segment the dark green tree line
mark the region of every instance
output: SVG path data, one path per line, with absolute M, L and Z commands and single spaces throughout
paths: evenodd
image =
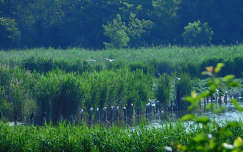
M 41 0 L 29 1 L 25 0 L 21 1 L 13 0 L 0 0 L 0 49 L 19 48 L 48 47 L 62 48 L 73 47 L 78 47 L 96 49 L 106 48 L 134 47 L 175 44 L 185 44 L 183 34 L 187 25 L 194 22 L 199 21 L 203 24 L 207 24 L 214 33 L 211 39 L 212 44 L 229 44 L 242 42 L 241 32 L 243 25 L 241 18 L 243 14 L 243 2 L 240 0 L 227 1 L 223 0 L 218 1 L 214 0 L 207 0 L 203 1 L 197 0 L 142 0 L 144 1 L 134 0 L 130 1 L 126 0 L 68 0 Z M 118 31 L 117 27 L 121 27 Z

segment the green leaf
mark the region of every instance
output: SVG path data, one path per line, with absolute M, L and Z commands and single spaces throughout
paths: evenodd
M 202 99 L 206 97 L 210 96 L 210 92 L 206 91 L 203 92 L 198 95 L 199 100 L 200 99 Z
M 214 84 L 210 85 L 210 93 L 212 93 L 216 92 L 217 87 L 215 86 L 217 85 Z
M 194 120 L 198 123 L 200 123 L 207 124 L 209 122 L 209 118 L 205 116 L 202 116 L 197 118 Z
M 212 73 L 207 71 L 205 71 L 201 73 L 203 74 L 201 75 L 205 75 L 212 76 Z
M 229 82 L 227 85 L 230 87 L 239 87 L 240 86 L 239 82 L 235 81 L 231 81 L 233 82 Z
M 229 81 L 235 78 L 235 76 L 233 75 L 229 75 L 225 76 L 222 80 L 225 82 Z
M 212 149 L 216 147 L 217 145 L 212 139 L 211 141 L 210 139 L 209 144 L 210 149 Z
M 236 99 L 232 99 L 231 101 L 237 109 L 238 111 L 242 112 L 243 110 L 243 108 L 239 105 L 237 100 Z
M 190 121 L 194 119 L 195 119 L 196 116 L 195 116 L 191 114 L 186 114 L 188 115 L 184 115 L 181 119 L 183 121 Z
M 231 131 L 227 128 L 224 128 L 220 129 L 218 133 L 222 136 L 227 137 L 231 137 L 233 135 L 232 131 Z
M 190 96 L 188 96 L 183 99 L 191 103 L 195 102 L 196 100 Z
M 198 143 L 201 142 L 209 140 L 208 139 L 208 137 L 204 134 L 202 133 L 197 135 L 192 139 L 196 142 Z
M 215 69 L 215 73 L 221 72 L 219 71 L 222 69 L 224 65 L 223 63 L 218 63 Z
M 234 145 L 235 147 L 239 147 L 243 146 L 243 142 L 242 138 L 238 137 L 238 138 L 234 140 Z

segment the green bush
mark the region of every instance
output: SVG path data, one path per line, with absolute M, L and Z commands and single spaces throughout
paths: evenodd
M 152 21 L 143 19 L 141 20 L 136 17 L 136 14 L 130 12 L 129 19 L 127 22 L 122 21 L 122 17 L 118 14 L 116 18 L 110 23 L 107 23 L 109 24 L 103 26 L 105 33 L 104 31 L 104 35 L 108 37 L 110 40 L 110 42 L 104 42 L 105 48 L 124 48 L 129 46 L 130 47 L 136 47 L 144 45 L 144 41 L 141 39 L 145 33 L 151 30 L 153 25 Z
M 127 33 L 130 39 L 129 44 L 130 47 L 140 47 L 144 45 L 145 41 L 144 39 L 143 41 L 143 37 L 145 33 L 150 33 L 148 32 L 152 29 L 153 23 L 151 20 L 147 20 L 143 19 L 141 20 L 137 18 L 136 14 L 132 13 L 131 13 L 129 17 L 129 22 L 127 26 Z
M 184 40 L 184 44 L 191 45 L 207 45 L 211 43 L 214 32 L 213 31 L 209 26 L 208 23 L 201 23 L 199 20 L 194 22 L 188 24 L 188 25 L 184 27 L 184 34 L 183 32 L 182 36 Z
M 107 49 L 114 48 L 123 48 L 128 46 L 128 43 L 130 39 L 128 35 L 127 34 L 127 28 L 125 24 L 122 20 L 121 16 L 118 14 L 114 20 L 110 23 L 106 24 L 108 25 L 103 25 L 104 31 L 105 31 L 104 34 L 106 36 L 110 39 L 110 42 L 104 42 L 105 48 L 109 48 Z

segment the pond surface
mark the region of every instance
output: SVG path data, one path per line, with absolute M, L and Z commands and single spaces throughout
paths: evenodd
M 224 123 L 228 121 L 243 121 L 243 112 L 238 111 L 235 106 L 231 103 L 227 103 L 229 104 L 224 104 L 220 106 L 225 108 L 224 112 L 219 113 L 215 113 L 212 111 L 203 111 L 194 113 L 195 115 L 200 116 L 206 116 L 220 124 Z M 176 121 L 177 120 L 181 118 L 184 114 L 180 113 L 168 113 L 166 118 L 165 119 L 161 118 L 161 120 L 153 120 L 148 127 L 155 128 L 159 128 L 163 127 L 163 124 L 170 123 L 170 122 L 175 123 Z M 238 102 L 238 103 L 242 108 L 243 106 L 243 102 Z M 193 122 L 186 122 L 185 125 L 191 124 Z M 169 120 L 168 118 L 169 116 Z

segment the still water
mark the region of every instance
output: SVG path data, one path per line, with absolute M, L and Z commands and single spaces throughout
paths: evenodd
M 243 112 L 238 111 L 232 103 L 227 103 L 229 104 L 224 104 L 220 106 L 223 107 L 224 107 L 224 111 L 220 113 L 215 113 L 212 111 L 207 111 L 195 112 L 194 114 L 198 116 L 206 116 L 212 120 L 216 121 L 218 124 L 222 124 L 228 121 L 243 121 Z M 164 124 L 169 123 L 174 123 L 182 117 L 184 115 L 181 113 L 168 113 L 165 118 L 161 118 L 161 120 L 154 120 L 147 126 L 150 128 L 159 128 L 163 127 Z M 239 102 L 238 104 L 242 107 L 243 107 L 243 102 Z M 188 125 L 192 123 L 193 122 L 186 122 L 185 125 Z

